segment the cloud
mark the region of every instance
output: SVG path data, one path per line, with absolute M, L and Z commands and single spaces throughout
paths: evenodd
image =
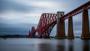
M 69 3 L 63 2 L 59 2 L 59 0 L 58 1 L 52 0 L 10 0 L 13 2 L 20 3 L 18 4 L 29 6 L 33 7 L 33 10 L 40 10 L 38 11 L 42 10 L 46 10 L 49 11 L 47 9 L 53 10 L 54 9 L 58 9 L 56 8 L 60 9 L 67 8 L 69 5 Z M 22 1 L 22 2 L 21 3 L 21 1 Z
M 0 18 L 3 20 L 0 22 L 4 22 L 9 23 L 7 22 L 11 23 L 15 23 L 13 24 L 18 23 L 29 23 L 27 24 L 34 23 L 34 24 L 38 23 L 38 22 L 40 18 L 41 13 L 20 13 L 12 11 L 8 11 L 10 12 L 1 13 L 0 16 Z
M 77 1 L 79 0 L 72 0 L 74 1 L 70 0 L 65 1 L 67 0 L 0 0 L 0 25 L 4 26 L 5 25 L 8 25 L 8 27 L 6 26 L 4 29 L 4 27 L 1 29 L 5 30 L 6 27 L 7 29 L 8 30 L 11 26 L 11 29 L 16 29 L 13 27 L 17 26 L 16 27 L 17 30 L 21 25 L 21 28 L 19 30 L 26 26 L 27 27 L 32 27 L 27 25 L 31 24 L 38 24 L 40 17 L 42 13 L 56 13 L 58 11 L 65 11 L 65 13 L 66 13 L 72 10 L 73 9 L 74 9 L 79 5 L 82 3 L 85 3 L 86 1 L 87 0 L 81 1 L 83 0 Z M 78 30 L 80 32 L 79 30 L 82 28 L 79 28 L 81 23 L 80 21 L 82 20 L 79 18 L 74 18 L 75 31 L 76 30 Z M 55 28 L 54 27 L 54 31 L 51 32 L 55 32 Z M 76 16 L 74 17 L 78 17 L 80 16 Z M 27 29 L 29 28 L 24 28 Z M 73 4 L 74 3 L 76 4 Z
M 48 8 L 59 8 L 61 6 L 62 7 L 66 5 L 63 3 L 59 3 L 46 1 L 42 2 L 44 1 L 40 1 L 38 2 L 31 2 L 31 5 L 35 7 Z
M 14 2 L 13 2 L 9 0 L 0 0 L 0 12 L 6 11 L 9 10 L 13 10 L 19 12 L 25 12 L 31 9 L 29 6 L 24 5 Z
M 32 26 L 36 27 L 38 25 L 34 24 L 25 24 L 27 23 L 14 24 L 2 23 L 0 23 L 0 35 L 9 35 L 7 34 L 11 35 L 16 34 L 26 35 L 27 33 L 27 36 L 30 29 L 31 31 Z
M 45 1 L 40 0 L 42 1 L 38 1 L 28 0 L 15 0 L 13 1 L 21 4 L 24 4 L 30 6 L 38 7 L 42 8 L 40 7 L 47 8 L 49 7 L 50 8 L 58 6 L 59 5 L 55 2 Z M 22 2 L 21 3 L 21 1 L 22 1 Z

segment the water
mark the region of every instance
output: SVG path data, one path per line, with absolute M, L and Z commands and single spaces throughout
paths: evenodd
M 90 40 L 82 40 L 78 38 L 77 38 L 73 40 L 64 39 L 60 40 L 54 39 L 37 39 L 23 38 L 10 38 L 6 39 L 0 39 L 0 51 L 90 51 Z

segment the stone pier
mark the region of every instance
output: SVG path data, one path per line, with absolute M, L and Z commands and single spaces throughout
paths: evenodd
M 72 17 L 69 17 L 68 20 L 68 38 L 73 39 L 74 37 L 73 26 L 73 21 Z
M 56 38 L 65 38 L 65 25 L 64 20 L 61 19 L 61 18 L 64 14 L 64 12 L 57 12 L 57 33 Z
M 84 39 L 90 39 L 89 26 L 89 18 L 88 13 L 88 9 L 84 9 L 82 15 L 82 33 L 81 38 Z

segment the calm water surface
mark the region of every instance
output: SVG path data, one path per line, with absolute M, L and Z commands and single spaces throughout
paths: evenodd
M 78 38 L 74 39 L 75 40 L 61 39 L 62 40 L 54 39 L 36 39 L 22 38 L 12 38 L 4 39 L 0 38 L 0 51 L 90 51 L 90 40 L 82 40 Z

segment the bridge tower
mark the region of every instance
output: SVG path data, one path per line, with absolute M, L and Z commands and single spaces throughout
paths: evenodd
M 64 12 L 57 12 L 57 33 L 56 37 L 59 38 L 65 38 L 65 24 L 63 19 L 60 18 L 64 15 Z
M 88 13 L 88 9 L 85 9 L 84 7 L 82 17 L 82 33 L 81 38 L 84 39 L 90 39 L 89 26 L 89 18 Z
M 73 28 L 73 21 L 72 16 L 68 18 L 68 33 L 67 38 L 74 39 L 74 35 Z
M 31 38 L 35 38 L 35 34 L 36 32 L 35 27 L 32 27 L 31 32 L 29 30 L 29 37 Z

